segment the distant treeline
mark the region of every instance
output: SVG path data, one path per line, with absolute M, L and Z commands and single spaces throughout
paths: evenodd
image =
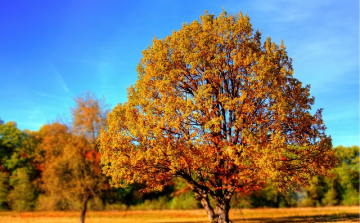
M 113 188 L 108 178 L 101 173 L 100 160 L 96 138 L 104 126 L 107 113 L 106 106 L 103 100 L 98 100 L 94 95 L 87 93 L 75 99 L 76 107 L 71 109 L 72 113 L 72 121 L 68 123 L 56 122 L 42 126 L 39 131 L 18 130 L 16 123 L 11 121 L 5 122 L 0 119 L 0 210 L 30 211 L 35 210 L 77 210 L 87 208 L 91 210 L 158 209 L 190 209 L 201 208 L 201 204 L 196 200 L 193 193 L 186 183 L 180 179 L 175 179 L 172 186 L 165 187 L 164 191 L 145 194 L 137 192 L 144 186 L 136 184 L 132 185 L 127 188 Z M 312 178 L 309 186 L 298 191 L 281 194 L 272 183 L 268 182 L 264 189 L 247 194 L 237 194 L 232 198 L 231 207 L 236 208 L 277 207 L 316 206 L 352 205 L 359 205 L 359 146 L 345 147 L 339 146 L 334 149 L 339 160 L 339 165 L 331 171 L 333 176 L 329 177 L 317 176 Z

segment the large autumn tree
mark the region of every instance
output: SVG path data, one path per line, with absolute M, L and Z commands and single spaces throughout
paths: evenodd
M 112 181 L 115 186 L 125 186 L 134 182 L 145 183 L 147 188 L 143 191 L 160 190 L 176 176 L 186 180 L 205 209 L 211 222 L 229 222 L 229 201 L 235 192 L 246 192 L 263 188 L 267 179 L 271 179 L 283 191 L 306 184 L 313 175 L 324 173 L 335 164 L 330 137 L 325 134 L 325 128 L 320 109 L 312 115 L 311 108 L 315 99 L 309 95 L 310 86 L 305 86 L 293 76 L 292 60 L 288 57 L 284 44 L 277 45 L 268 38 L 262 43 L 260 31 L 253 31 L 249 17 L 242 14 L 232 15 L 223 12 L 217 17 L 205 13 L 200 20 L 187 24 L 164 39 L 154 39 L 152 45 L 145 50 L 138 68 L 138 81 L 128 89 L 128 102 L 116 106 L 108 117 L 107 128 L 101 135 L 101 161 L 103 165 L 103 172 L 112 177 Z M 209 202 L 209 195 L 214 198 L 216 206 L 212 208 Z

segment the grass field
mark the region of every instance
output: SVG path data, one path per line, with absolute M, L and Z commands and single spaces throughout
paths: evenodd
M 230 218 L 234 223 L 245 222 L 259 223 L 260 222 L 282 222 L 280 223 L 290 222 L 360 222 L 359 217 L 360 212 L 358 207 L 325 207 L 323 208 L 306 208 L 258 209 L 234 209 L 230 211 Z M 208 222 L 207 217 L 204 210 L 165 210 L 160 211 L 137 211 L 87 212 L 85 223 L 137 223 L 144 222 L 169 223 L 182 222 L 193 223 Z M 79 221 L 79 212 L 0 212 L 0 223 L 70 223 Z

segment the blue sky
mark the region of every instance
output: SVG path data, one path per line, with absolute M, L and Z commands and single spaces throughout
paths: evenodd
M 323 118 L 327 127 L 327 133 L 333 137 L 333 146 L 342 145 L 346 146 L 359 145 L 359 3 L 355 0 L 303 0 L 299 1 L 283 0 L 227 0 L 221 1 L 209 0 L 205 1 L 173 0 L 132 1 L 98 0 L 64 0 L 60 1 L 28 0 L 7 1 L 3 0 L 0 4 L 0 118 L 6 122 L 15 121 L 20 129 L 38 130 L 41 126 L 54 120 L 59 116 L 69 116 L 69 110 L 74 104 L 73 98 L 85 91 L 93 91 L 99 98 L 104 96 L 110 107 L 127 100 L 126 88 L 137 81 L 136 67 L 142 55 L 141 52 L 151 44 L 154 37 L 163 38 L 171 34 L 173 30 L 179 30 L 184 22 L 189 23 L 200 18 L 205 10 L 218 16 L 224 8 L 228 13 L 235 14 L 241 11 L 249 16 L 254 29 L 260 28 L 264 40 L 269 35 L 278 45 L 283 38 L 289 57 L 293 58 L 294 76 L 305 84 L 311 84 L 311 94 L 316 97 L 313 109 L 324 108 Z

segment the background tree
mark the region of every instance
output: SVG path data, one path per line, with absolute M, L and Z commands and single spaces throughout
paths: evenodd
M 44 165 L 45 166 L 43 176 L 44 186 L 50 194 L 62 195 L 69 198 L 72 197 L 81 202 L 81 211 L 80 222 L 84 222 L 88 201 L 93 198 L 100 196 L 103 190 L 107 189 L 106 178 L 101 172 L 100 167 L 100 155 L 97 147 L 96 138 L 106 117 L 105 105 L 102 100 L 98 100 L 92 93 L 86 93 L 75 98 L 76 106 L 72 108 L 73 122 L 70 130 L 66 125 L 56 123 L 44 126 L 40 131 L 42 139 L 42 148 L 45 152 Z
M 35 203 L 38 193 L 38 188 L 40 176 L 40 172 L 38 171 L 36 162 L 38 141 L 36 133 L 26 130 L 22 131 L 18 129 L 15 122 L 9 122 L 0 124 L 0 170 L 1 174 L 0 181 L 0 207 L 5 209 L 10 208 L 17 211 L 32 210 L 35 208 Z
M 22 131 L 18 129 L 16 123 L 14 122 L 6 122 L 8 123 L 4 123 L 0 124 L 0 163 L 1 169 L 8 169 L 6 170 L 14 169 L 14 164 L 10 161 L 15 153 L 17 151 L 21 150 L 23 141 L 24 141 L 24 137 L 25 137 Z
M 36 193 L 34 185 L 30 181 L 31 179 L 28 172 L 26 168 L 19 168 L 15 170 L 11 177 L 11 185 L 13 186 L 13 190 L 10 191 L 9 197 L 11 204 L 12 209 L 18 211 L 29 211 L 34 210 L 36 199 L 37 193 Z
M 266 179 L 270 179 L 283 191 L 303 185 L 314 175 L 323 173 L 336 164 L 331 146 L 331 138 L 325 135 L 325 128 L 320 109 L 313 116 L 310 111 L 315 99 L 309 95 L 309 86 L 303 87 L 300 81 L 292 76 L 293 70 L 284 45 L 277 45 L 267 38 L 262 45 L 260 40 L 261 32 L 253 31 L 248 17 L 241 15 L 228 15 L 225 11 L 217 17 L 205 13 L 200 20 L 187 24 L 164 39 L 154 39 L 153 44 L 145 50 L 138 68 L 139 80 L 128 91 L 128 102 L 114 108 L 109 116 L 107 130 L 101 133 L 101 147 L 103 172 L 111 176 L 115 186 L 123 186 L 135 182 L 145 183 L 147 187 L 143 191 L 160 190 L 166 185 L 170 184 L 173 177 L 180 177 L 186 180 L 205 209 L 211 221 L 222 222 L 229 222 L 228 212 L 230 199 L 236 191 L 245 192 L 259 189 L 265 185 Z M 208 195 L 215 199 L 215 211 L 210 205 Z
M 340 165 L 334 170 L 334 171 L 339 179 L 342 191 L 341 195 L 342 197 L 342 201 L 344 205 L 359 205 L 359 183 L 360 175 L 359 171 L 360 167 L 359 163 L 360 155 L 359 146 L 345 147 L 339 146 L 335 148 L 335 150 L 337 155 L 341 161 Z
M 9 177 L 14 169 L 9 166 L 9 161 L 15 152 L 17 148 L 21 148 L 24 136 L 22 132 L 18 129 L 15 122 L 9 122 L 5 123 L 1 119 L 0 126 L 0 209 L 8 209 L 11 207 L 9 202 L 9 198 L 8 196 L 11 190 L 11 186 L 10 184 Z
M 86 211 L 86 207 L 88 200 L 96 194 L 102 192 L 104 188 L 106 180 L 102 174 L 100 168 L 100 155 L 97 140 L 99 134 L 101 129 L 105 126 L 108 112 L 106 103 L 104 98 L 98 100 L 93 93 L 89 92 L 85 92 L 85 93 L 75 98 L 76 106 L 72 110 L 73 122 L 72 124 L 74 133 L 81 137 L 85 137 L 89 143 L 89 147 L 87 151 L 83 154 L 85 156 L 90 168 L 84 176 L 92 180 L 90 184 L 86 185 L 86 192 L 82 196 L 82 202 L 83 200 L 80 223 L 84 221 Z
M 326 192 L 326 185 L 324 179 L 324 177 L 320 176 L 314 176 L 311 180 L 310 178 L 309 184 L 306 188 L 305 193 L 305 199 L 299 204 L 302 206 L 314 206 L 316 207 L 321 206 L 322 202 L 323 199 Z
M 10 191 L 8 175 L 6 172 L 2 171 L 0 171 L 0 210 L 6 210 L 10 208 L 9 205 L 8 196 Z
M 71 154 L 66 153 L 70 150 L 72 154 L 75 149 L 73 149 L 72 135 L 67 126 L 59 123 L 43 125 L 39 131 L 39 134 L 42 140 L 40 146 L 43 154 L 42 167 L 43 165 L 42 182 L 42 187 L 47 197 L 41 200 L 41 205 L 43 209 L 56 210 L 64 210 L 71 209 L 70 202 L 76 203 L 77 197 L 72 192 L 74 188 L 72 178 L 73 180 L 72 171 L 69 167 L 69 162 L 72 162 L 67 158 L 71 158 Z
M 109 111 L 107 108 L 107 105 L 104 98 L 98 100 L 94 93 L 89 92 L 85 92 L 74 99 L 76 103 L 75 107 L 71 109 L 72 113 L 73 120 L 72 124 L 74 133 L 85 137 L 93 147 L 93 149 L 97 150 L 97 145 L 96 141 L 100 132 L 101 128 L 105 127 L 107 115 Z
M 360 169 L 359 162 L 359 146 L 345 147 L 339 146 L 334 149 L 336 153 L 336 155 L 340 162 L 338 166 L 332 170 L 334 177 L 326 179 L 328 189 L 324 196 L 322 203 L 325 205 L 331 205 L 331 206 L 339 204 L 346 205 L 359 205 L 359 180 L 360 176 L 359 169 Z

